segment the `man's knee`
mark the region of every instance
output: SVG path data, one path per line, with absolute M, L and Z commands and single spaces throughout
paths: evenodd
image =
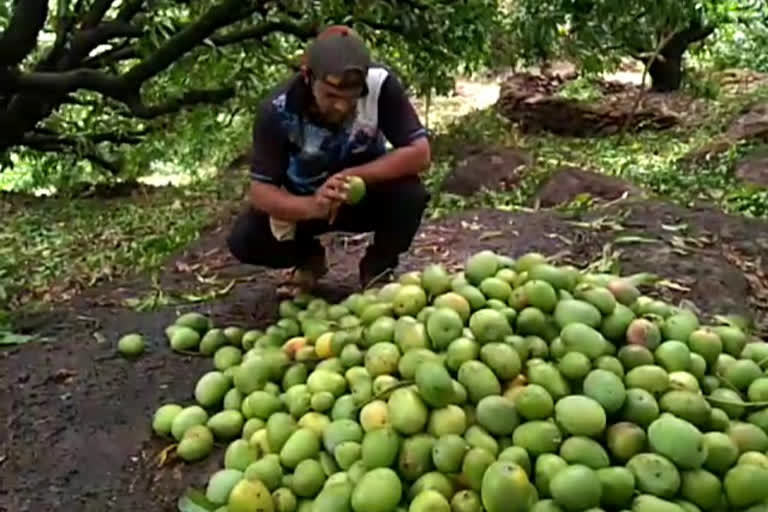
M 230 252 L 240 263 L 273 267 L 280 259 L 276 254 L 279 248 L 277 242 L 271 234 L 267 217 L 251 209 L 246 209 L 236 219 L 227 238 L 226 242 Z
M 245 217 L 249 214 L 245 213 L 238 216 L 227 237 L 226 241 L 229 251 L 236 259 L 242 263 L 254 263 L 255 256 L 253 248 L 254 244 L 254 233 L 253 227 Z
M 400 215 L 411 217 L 416 216 L 420 218 L 425 210 L 430 199 L 430 194 L 422 182 L 417 179 L 409 179 L 396 182 L 393 186 L 392 195 L 392 204 L 397 206 L 393 212 L 400 212 Z
M 314 248 L 311 241 L 299 245 L 296 240 L 278 241 L 273 234 L 270 226 L 269 219 L 265 214 L 258 213 L 252 210 L 247 210 L 237 218 L 226 240 L 230 252 L 239 262 L 272 268 L 287 268 L 295 266 L 301 262 L 304 256 Z

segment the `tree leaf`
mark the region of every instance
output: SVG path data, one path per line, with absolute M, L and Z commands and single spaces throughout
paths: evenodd
M 658 243 L 660 240 L 651 238 L 645 237 L 628 235 L 626 236 L 617 237 L 613 242 L 615 244 L 625 244 L 654 243 Z
M 204 492 L 198 489 L 191 487 L 189 487 L 177 502 L 178 512 L 211 512 L 216 510 L 217 506 L 209 501 L 205 496 Z
M 749 331 L 752 326 L 752 322 L 744 316 L 736 314 L 729 314 L 725 315 L 715 315 L 713 319 L 721 324 L 739 328 L 745 331 Z
M 688 287 L 671 280 L 665 279 L 657 282 L 656 285 L 663 287 L 673 290 L 683 292 L 691 292 L 691 288 Z
M 36 339 L 36 336 L 30 335 L 25 335 L 13 333 L 9 331 L 0 331 L 0 346 L 7 345 L 18 345 L 27 343 Z

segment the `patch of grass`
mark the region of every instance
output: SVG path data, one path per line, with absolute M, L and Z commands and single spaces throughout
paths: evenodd
M 603 93 L 598 87 L 594 78 L 582 76 L 570 81 L 569 81 L 558 91 L 557 96 L 568 99 L 587 102 L 590 101 L 597 101 L 603 97 Z
M 753 144 L 745 142 L 702 163 L 687 166 L 682 159 L 691 152 L 705 146 L 723 131 L 736 114 L 746 105 L 760 99 L 768 98 L 768 88 L 760 87 L 747 93 L 728 94 L 726 89 L 718 88 L 717 101 L 710 101 L 708 118 L 695 128 L 679 127 L 659 132 L 652 131 L 598 138 L 569 138 L 547 134 L 523 135 L 492 108 L 470 114 L 449 125 L 434 140 L 436 163 L 428 181 L 433 191 L 432 216 L 438 216 L 469 207 L 486 207 L 507 209 L 524 208 L 529 204 L 540 183 L 555 170 L 564 166 L 575 166 L 626 179 L 672 202 L 687 206 L 702 202 L 719 207 L 726 212 L 758 217 L 768 217 L 768 191 L 756 189 L 739 181 L 733 174 L 734 162 L 755 148 Z M 495 146 L 514 146 L 531 152 L 535 162 L 516 189 L 509 192 L 485 192 L 467 199 L 437 192 L 441 181 L 454 167 L 463 150 L 472 145 Z
M 443 180 L 455 167 L 468 148 L 493 146 L 504 147 L 518 147 L 524 144 L 524 139 L 511 122 L 492 108 L 475 111 L 451 122 L 443 130 L 438 132 L 433 142 L 434 162 L 432 168 L 425 181 L 432 195 L 432 200 L 427 214 L 433 219 L 465 209 L 487 207 L 506 210 L 521 209 L 536 188 L 543 177 L 538 168 L 532 169 L 525 173 L 522 180 L 514 190 L 503 192 L 487 190 L 468 198 L 439 191 Z
M 733 118 L 745 105 L 768 97 L 768 88 L 763 87 L 746 94 L 734 95 L 720 94 L 717 101 L 710 102 L 710 116 L 695 129 L 677 128 L 661 132 L 647 131 L 625 136 L 622 141 L 618 136 L 589 139 L 572 139 L 546 135 L 527 138 L 524 145 L 532 149 L 537 156 L 537 164 L 551 170 L 564 165 L 572 165 L 602 172 L 628 180 L 675 203 L 688 207 L 701 202 L 721 208 L 724 212 L 760 217 L 768 217 L 768 191 L 757 189 L 738 180 L 733 172 L 735 162 L 755 148 L 755 143 L 744 141 L 732 146 L 728 150 L 702 162 L 687 163 L 684 157 L 707 145 L 724 131 Z
M 164 188 L 143 197 L 127 197 L 115 199 L 43 199 L 25 206 L 16 202 L 0 203 L 4 221 L 0 227 L 0 287 L 5 290 L 5 301 L 0 301 L 0 307 L 17 308 L 37 302 L 65 300 L 78 290 L 130 274 L 159 268 L 170 255 L 197 238 L 200 232 L 221 211 L 223 203 L 239 199 L 240 194 L 233 195 L 231 185 L 222 180 L 184 188 Z
M 721 88 L 719 82 L 709 74 L 703 74 L 691 72 L 683 79 L 682 90 L 694 97 L 704 99 L 715 100 L 721 95 Z
M 745 184 L 735 177 L 733 171 L 735 162 L 746 154 L 754 145 L 749 143 L 733 146 L 730 150 L 702 163 L 686 164 L 680 160 L 691 151 L 704 145 L 710 138 L 706 130 L 677 138 L 660 133 L 642 133 L 619 145 L 615 137 L 589 141 L 582 141 L 542 138 L 536 140 L 535 145 L 540 164 L 553 169 L 563 165 L 572 165 L 588 168 L 626 179 L 678 204 L 689 206 L 702 202 L 718 207 L 727 212 L 760 217 L 768 216 L 768 193 Z

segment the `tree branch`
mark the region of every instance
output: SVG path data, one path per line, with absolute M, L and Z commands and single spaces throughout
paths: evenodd
M 116 63 L 125 60 L 135 59 L 139 57 L 139 53 L 137 49 L 126 42 L 126 43 L 119 45 L 93 56 L 88 58 L 83 61 L 83 67 L 98 68 L 111 63 Z
M 194 48 L 218 29 L 245 18 L 256 9 L 255 7 L 243 8 L 243 0 L 223 0 L 222 2 L 209 9 L 203 16 L 167 41 L 151 55 L 128 71 L 124 76 L 126 81 L 138 86 L 145 81 L 163 71 L 182 56 Z
M 395 8 L 402 8 L 401 4 L 405 4 L 415 10 L 419 11 L 423 11 L 429 9 L 429 7 L 418 2 L 414 0 L 389 0 L 389 3 Z
M 91 8 L 84 17 L 82 24 L 82 29 L 89 29 L 95 27 L 99 24 L 114 1 L 115 0 L 95 0 L 95 1 Z
M 0 91 L 15 93 L 21 90 L 25 93 L 56 94 L 65 94 L 82 88 L 92 90 L 117 100 L 124 101 L 137 94 L 135 90 L 120 77 L 108 74 L 98 70 L 90 69 L 77 69 L 66 72 L 34 72 L 28 73 L 8 72 L 4 76 L 0 70 Z
M 67 63 L 66 67 L 72 67 L 69 65 L 77 65 L 95 48 L 114 38 L 131 38 L 140 37 L 143 33 L 143 29 L 127 23 L 119 22 L 107 22 L 95 27 L 79 32 L 72 41 L 71 49 L 67 58 Z
M 383 22 L 361 18 L 354 21 L 367 25 L 367 26 L 376 30 L 384 30 L 390 32 L 396 33 L 402 35 L 408 35 L 408 32 L 404 26 L 391 23 Z
M 76 0 L 73 8 L 73 12 L 76 16 L 80 16 L 82 14 L 84 5 L 84 0 Z
M 126 103 L 134 116 L 144 119 L 151 119 L 178 112 L 185 107 L 195 105 L 202 104 L 221 103 L 235 96 L 236 91 L 234 87 L 226 87 L 228 88 L 199 90 L 188 91 L 179 97 L 168 101 L 162 104 L 151 106 L 146 106 L 138 99 Z
M 317 28 L 312 24 L 298 24 L 285 21 L 278 21 L 276 22 L 269 22 L 244 29 L 240 31 L 226 34 L 216 35 L 209 38 L 212 43 L 217 46 L 222 46 L 240 43 L 252 39 L 260 39 L 272 33 L 277 32 L 293 35 L 303 40 L 307 40 L 317 35 Z
M 208 40 L 215 46 L 220 47 L 241 43 L 251 40 L 264 38 L 272 33 L 279 32 L 292 35 L 302 40 L 309 40 L 317 34 L 317 28 L 312 24 L 300 24 L 283 21 L 276 21 L 254 26 L 235 32 L 211 36 Z M 125 44 L 102 52 L 83 61 L 84 67 L 100 67 L 107 64 L 140 57 L 137 48 Z
M 53 46 L 46 57 L 41 61 L 40 65 L 46 67 L 53 67 L 52 64 L 56 62 L 63 54 L 70 37 L 72 29 L 76 22 L 76 15 L 67 12 L 69 5 L 69 0 L 64 0 L 63 2 L 59 1 L 57 11 L 56 38 Z
M 112 132 L 97 133 L 89 135 L 88 139 L 95 144 L 106 142 L 117 144 L 139 144 L 145 136 L 151 133 L 152 129 L 146 128 L 145 129 L 124 134 Z
M 19 0 L 15 4 L 10 22 L 7 28 L 0 36 L 0 66 L 13 66 L 21 62 L 37 45 L 38 34 L 43 27 L 48 13 L 48 0 Z
M 102 132 L 82 135 L 74 137 L 63 137 L 48 129 L 39 129 L 35 132 L 26 134 L 23 140 L 27 143 L 42 145 L 74 146 L 79 145 L 83 141 L 94 144 L 106 142 L 117 144 L 136 144 L 142 141 L 142 138 L 150 133 L 151 129 L 145 128 L 145 129 L 129 133 L 107 132 Z
M 134 16 L 140 12 L 143 6 L 144 0 L 123 0 L 123 3 L 116 17 L 116 20 L 124 22 L 130 21 Z
M 715 32 L 716 28 L 714 25 L 705 25 L 707 26 L 690 27 L 684 32 L 686 36 L 687 40 L 689 44 L 704 40 L 705 39 Z
M 102 102 L 96 99 L 86 99 L 80 98 L 72 94 L 67 94 L 62 101 L 62 104 L 71 104 L 75 105 L 96 107 L 101 106 Z
M 121 175 L 122 169 L 118 164 L 107 159 L 95 152 L 86 152 L 81 155 L 91 162 L 103 168 L 107 171 L 114 176 Z
M 649 71 L 656 59 L 660 56 L 662 51 L 668 45 L 670 41 L 675 35 L 675 33 L 668 34 L 660 40 L 653 54 L 647 62 L 645 63 L 641 79 L 641 83 L 632 108 L 621 127 L 618 137 L 618 143 L 621 144 L 624 138 L 627 128 L 631 123 L 637 111 L 644 96 L 646 79 Z

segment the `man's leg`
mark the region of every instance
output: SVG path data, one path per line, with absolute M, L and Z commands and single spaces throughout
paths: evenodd
M 342 206 L 337 223 L 333 225 L 333 229 L 361 232 L 374 231 L 374 241 L 368 248 L 359 265 L 361 283 L 365 286 L 372 280 L 384 275 L 398 266 L 400 254 L 407 251 L 410 247 L 413 239 L 420 226 L 423 214 L 429 200 L 429 194 L 419 179 L 414 176 L 404 179 L 369 187 L 363 201 L 354 207 Z
M 243 263 L 279 269 L 286 268 L 293 268 L 307 270 L 319 277 L 325 272 L 325 251 L 321 243 L 314 237 L 317 231 L 322 231 L 322 226 L 302 225 L 297 226 L 295 240 L 278 241 L 273 234 L 270 225 L 268 215 L 248 207 L 236 220 L 227 240 L 228 247 L 235 258 Z

